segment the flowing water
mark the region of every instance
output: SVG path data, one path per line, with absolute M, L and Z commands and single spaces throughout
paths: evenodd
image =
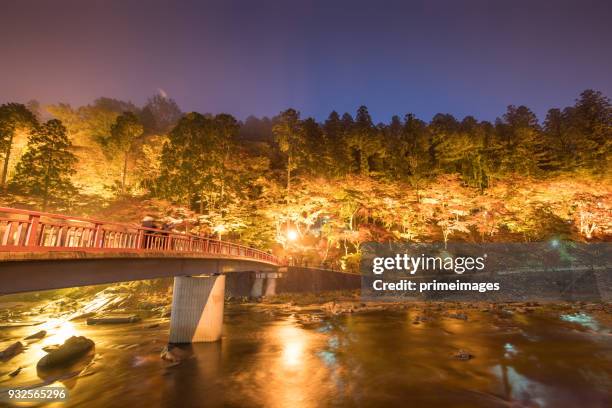
M 168 336 L 168 319 L 147 320 L 133 324 L 88 326 L 82 321 L 46 323 L 50 333 L 44 339 L 30 343 L 25 352 L 0 365 L 0 388 L 40 384 L 45 381 L 68 388 L 70 396 L 67 402 L 49 404 L 45 406 L 96 407 L 200 407 L 213 406 L 248 407 L 386 407 L 390 406 L 437 407 L 612 407 L 612 342 L 610 313 L 563 312 L 537 310 L 532 313 L 494 313 L 475 308 L 467 310 L 468 320 L 449 317 L 447 312 L 410 307 L 406 310 L 379 310 L 336 316 L 305 317 L 286 310 L 244 305 L 229 305 L 226 309 L 223 340 L 218 343 L 183 346 L 176 352 L 183 360 L 177 365 L 159 358 Z M 41 347 L 62 342 L 71 335 L 83 335 L 96 341 L 95 355 L 89 357 L 70 371 L 43 375 L 36 371 L 36 363 L 45 353 Z M 0 349 L 42 327 L 42 326 L 0 328 Z M 466 350 L 473 358 L 466 360 L 454 358 L 458 350 Z M 14 378 L 7 374 L 20 366 L 24 368 Z M 424 316 L 424 320 L 415 325 L 416 318 Z M 157 321 L 159 326 L 149 327 Z

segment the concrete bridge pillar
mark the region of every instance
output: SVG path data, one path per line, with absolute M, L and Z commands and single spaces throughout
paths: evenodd
M 266 282 L 264 296 L 272 296 L 276 294 L 276 287 L 277 279 L 280 275 L 277 273 L 271 272 L 273 273 L 267 273 L 266 276 Z
M 221 337 L 223 318 L 225 283 L 225 275 L 215 275 L 211 276 L 174 277 L 174 287 L 170 326 L 169 343 L 211 342 L 218 341 Z
M 255 274 L 255 278 L 252 286 L 250 295 L 251 297 L 256 298 L 261 297 L 263 294 L 264 283 L 266 276 L 266 274 L 262 272 L 256 272 Z

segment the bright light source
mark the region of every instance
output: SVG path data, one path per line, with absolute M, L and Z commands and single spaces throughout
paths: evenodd
M 226 229 L 225 225 L 221 224 L 222 225 L 218 225 L 213 228 L 214 232 L 223 234 L 226 230 Z
M 295 241 L 298 237 L 298 235 L 296 231 L 294 230 L 288 230 L 287 235 L 288 240 L 293 241 Z

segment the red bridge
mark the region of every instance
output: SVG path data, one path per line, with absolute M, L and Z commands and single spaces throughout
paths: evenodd
M 0 207 L 0 252 L 22 252 L 47 254 L 51 252 L 82 252 L 96 254 L 126 253 L 141 254 L 145 253 L 154 254 L 162 252 L 166 254 L 197 256 L 237 257 L 276 265 L 278 262 L 275 256 L 263 251 L 237 244 L 199 236 L 131 225 L 83 218 Z
M 252 297 L 275 294 L 278 278 L 286 279 L 287 268 L 279 268 L 279 260 L 270 253 L 245 246 L 199 236 L 126 224 L 0 207 L 0 295 L 14 293 L 166 277 L 174 277 L 173 301 L 169 336 L 171 342 L 217 341 L 221 336 L 226 274 L 233 272 L 252 272 L 232 275 L 247 285 Z M 339 285 L 347 280 L 345 276 L 330 281 Z
M 276 272 L 279 263 L 276 257 L 267 252 L 241 245 L 200 236 L 113 222 L 0 207 L 0 294 L 51 289 L 165 277 L 212 275 L 238 271 Z

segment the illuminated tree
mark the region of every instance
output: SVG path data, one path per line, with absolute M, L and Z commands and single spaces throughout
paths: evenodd
M 159 93 L 149 98 L 140 115 L 141 121 L 144 127 L 144 132 L 149 135 L 152 134 L 160 135 L 167 134 L 177 123 L 183 114 L 175 101 L 162 93 Z
M 24 105 L 16 103 L 8 103 L 0 106 L 0 152 L 3 156 L 3 163 L 0 184 L 5 189 L 8 174 L 8 170 L 14 136 L 17 129 L 25 127 L 33 127 L 37 125 L 37 120 L 33 113 L 29 110 Z
M 69 151 L 71 144 L 67 137 L 65 128 L 59 120 L 51 120 L 35 128 L 29 139 L 27 152 L 23 155 L 17 166 L 15 175 L 10 184 L 15 188 L 24 193 L 42 197 L 42 207 L 44 211 L 50 199 L 63 198 L 76 191 L 69 177 L 75 173 L 74 166 L 76 162 L 75 156 Z
M 382 147 L 368 110 L 366 106 L 360 106 L 355 117 L 355 119 L 348 133 L 348 146 L 356 152 L 358 158 L 357 163 L 360 175 L 365 176 L 369 175 L 370 171 L 370 160 L 375 154 L 384 155 Z
M 179 201 L 190 207 L 195 203 L 199 203 L 200 212 L 203 213 L 208 199 L 207 194 L 214 189 L 213 173 L 221 166 L 222 154 L 219 148 L 219 133 L 215 131 L 213 120 L 193 111 L 180 119 L 176 126 L 170 133 L 162 151 L 160 176 L 159 183 L 161 192 L 165 197 Z
M 303 129 L 299 117 L 299 113 L 293 109 L 288 109 L 280 114 L 276 120 L 276 124 L 272 127 L 275 140 L 281 152 L 286 155 L 287 159 L 286 168 L 286 200 L 289 200 L 289 196 L 291 192 L 291 181 L 292 171 L 298 168 L 304 151 L 304 146 Z
M 130 112 L 125 112 L 117 117 L 116 121 L 111 127 L 110 137 L 106 141 L 107 145 L 111 146 L 112 149 L 123 155 L 123 166 L 121 176 L 120 192 L 125 193 L 126 191 L 126 180 L 128 169 L 128 161 L 136 140 L 143 134 L 143 127 L 134 113 Z
M 580 234 L 590 240 L 597 234 L 608 235 L 612 233 L 612 194 L 601 195 L 597 196 L 589 194 L 579 194 L 574 198 L 577 206 L 576 217 Z

